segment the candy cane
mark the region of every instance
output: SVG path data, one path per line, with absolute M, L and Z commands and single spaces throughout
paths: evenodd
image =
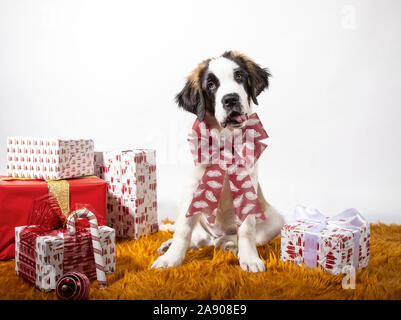
M 95 215 L 91 212 L 85 208 L 74 211 L 68 218 L 67 221 L 67 228 L 70 235 L 74 235 L 76 231 L 75 224 L 76 219 L 81 217 L 85 217 L 89 220 L 90 228 L 90 232 L 91 236 L 95 262 L 96 270 L 98 285 L 99 289 L 103 289 L 107 287 L 106 281 L 105 270 L 105 266 L 101 246 L 97 220 Z

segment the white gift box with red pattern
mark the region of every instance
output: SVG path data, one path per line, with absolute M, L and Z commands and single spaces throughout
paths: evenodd
M 93 140 L 52 139 L 24 137 L 9 137 L 7 140 L 7 167 L 8 175 L 12 177 L 23 178 L 51 180 L 65 179 L 89 175 L 93 175 L 94 171 L 94 144 Z
M 303 263 L 308 267 L 314 267 L 319 266 L 328 272 L 334 274 L 347 273 L 349 269 L 344 267 L 352 266 L 355 270 L 367 267 L 369 260 L 370 230 L 369 224 L 362 218 L 358 220 L 355 215 L 358 214 L 353 208 L 345 211 L 336 218 L 319 217 L 317 220 L 308 218 L 298 219 L 283 226 L 281 232 L 281 261 L 295 261 L 300 267 Z M 342 218 L 342 217 L 346 213 L 347 218 Z M 359 222 L 354 224 L 355 220 Z M 351 211 L 351 215 L 347 214 Z
M 136 149 L 125 151 L 117 151 L 95 152 L 95 174 L 108 182 L 107 207 L 107 225 L 115 229 L 117 237 L 126 237 L 137 239 L 143 235 L 158 231 L 157 204 L 156 181 L 156 163 L 155 150 L 149 149 Z
M 64 273 L 72 271 L 84 273 L 91 280 L 97 278 L 92 244 L 92 239 L 89 228 L 82 229 L 78 232 L 76 237 L 70 236 L 65 228 L 47 231 L 38 231 L 34 225 L 29 226 L 15 227 L 15 268 L 16 274 L 20 276 L 40 289 L 46 291 L 54 290 L 59 279 Z M 112 228 L 105 226 L 99 226 L 100 243 L 105 266 L 104 270 L 106 274 L 114 273 L 116 260 L 115 253 L 115 232 Z

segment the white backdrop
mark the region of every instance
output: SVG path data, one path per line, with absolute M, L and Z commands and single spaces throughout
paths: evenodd
M 94 138 L 96 149 L 111 148 L 148 147 L 157 149 L 159 217 L 175 217 L 175 204 L 184 183 L 185 171 L 191 164 L 186 143 L 185 123 L 190 124 L 195 117 L 177 109 L 173 98 L 184 84 L 185 76 L 203 59 L 219 55 L 229 49 L 241 51 L 272 72 L 271 89 L 260 96 L 257 111 L 269 134 L 269 147 L 260 158 L 260 181 L 269 201 L 289 218 L 295 205 L 300 204 L 317 207 L 329 216 L 349 207 L 356 207 L 371 221 L 377 221 L 401 223 L 401 125 L 401 2 L 397 0 L 372 1 L 368 0 L 330 1 L 172 1 L 34 1 L 0 0 L 0 151 L 0 174 L 6 174 L 6 137 L 10 135 L 84 137 Z

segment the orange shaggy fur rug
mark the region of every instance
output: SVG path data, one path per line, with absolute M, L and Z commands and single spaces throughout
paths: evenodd
M 283 263 L 280 259 L 280 239 L 276 238 L 268 244 L 258 248 L 260 255 L 267 267 L 267 272 L 251 274 L 241 270 L 236 255 L 209 247 L 196 250 L 189 250 L 182 266 L 163 270 L 154 270 L 149 267 L 158 255 L 157 250 L 161 243 L 172 237 L 171 233 L 162 231 L 136 240 L 118 241 L 116 248 L 117 265 L 115 273 L 107 277 L 108 285 L 107 290 L 98 290 L 96 281 L 91 283 L 90 299 L 401 299 L 401 225 L 387 225 L 379 223 L 371 225 L 371 239 L 370 262 L 367 268 L 356 273 L 356 289 L 343 290 L 341 283 L 343 275 L 334 276 L 317 269 L 313 270 L 300 267 L 292 263 Z M 15 275 L 14 260 L 0 261 L 0 299 L 56 299 L 55 292 L 43 293 Z

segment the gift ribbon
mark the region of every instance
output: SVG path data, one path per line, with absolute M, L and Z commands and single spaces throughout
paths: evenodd
M 234 134 L 227 136 L 214 130 L 210 131 L 207 123 L 196 120 L 194 124 L 193 129 L 188 138 L 195 165 L 202 164 L 206 164 L 210 165 L 206 169 L 195 192 L 186 216 L 190 217 L 203 212 L 210 224 L 215 222 L 218 204 L 224 184 L 224 180 L 227 172 L 236 218 L 236 223 L 239 227 L 247 216 L 252 214 L 261 219 L 265 219 L 264 213 L 249 175 L 249 170 L 255 163 L 267 146 L 260 141 L 269 137 L 256 113 L 250 115 L 246 125 L 241 129 L 234 129 Z
M 63 214 L 67 218 L 70 212 L 70 210 L 74 210 L 70 206 L 70 195 L 69 184 L 67 180 L 46 180 L 47 186 L 48 184 L 48 189 L 49 193 L 53 193 L 55 196 Z M 88 175 L 90 176 L 83 176 L 79 178 L 96 178 L 96 176 L 92 175 Z M 74 179 L 76 178 L 72 178 L 70 179 Z
M 359 264 L 360 238 L 360 232 L 359 228 L 366 223 L 365 219 L 356 209 L 351 208 L 344 211 L 331 218 L 326 218 L 319 210 L 305 207 L 303 206 L 297 206 L 294 211 L 294 215 L 293 216 L 294 220 L 303 220 L 309 223 L 317 224 L 314 227 L 305 231 L 304 263 L 308 267 L 312 268 L 316 267 L 317 261 L 317 246 L 319 233 L 329 224 L 333 225 L 352 232 L 354 237 L 353 255 L 352 264 L 355 269 L 357 269 Z
M 56 198 L 62 212 L 64 216 L 68 217 L 68 214 L 70 210 L 70 198 L 69 183 L 65 180 L 48 180 L 50 181 L 46 181 L 46 182 L 48 186 L 48 191 L 49 193 L 53 193 Z

